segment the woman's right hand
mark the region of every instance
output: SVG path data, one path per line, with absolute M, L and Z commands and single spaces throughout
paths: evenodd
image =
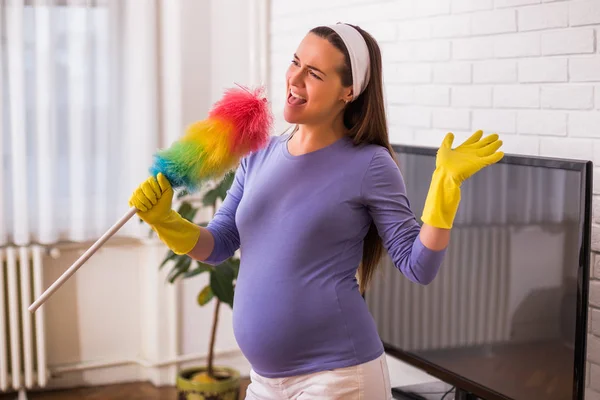
M 137 214 L 143 220 L 150 225 L 158 223 L 167 218 L 172 206 L 173 190 L 167 178 L 160 172 L 156 178 L 150 177 L 139 186 L 133 193 L 129 201 L 129 206 L 134 207 L 138 210 Z
M 151 226 L 161 240 L 176 254 L 186 254 L 194 248 L 199 239 L 201 232 L 201 227 L 185 219 L 174 210 L 171 209 L 172 205 L 173 190 L 167 178 L 162 173 L 158 173 L 157 178 L 150 177 L 135 190 L 130 199 L 129 204 L 137 209 L 139 217 Z

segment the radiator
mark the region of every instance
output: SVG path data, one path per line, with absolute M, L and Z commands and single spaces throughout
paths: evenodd
M 418 351 L 457 347 L 466 347 L 503 342 L 510 337 L 510 325 L 508 311 L 509 270 L 508 266 L 509 246 L 509 232 L 507 227 L 455 227 L 445 259 L 435 280 L 426 286 L 411 282 L 396 269 L 387 255 L 383 258 L 379 271 L 374 276 L 372 285 L 366 294 L 366 299 L 383 341 L 398 346 L 407 351 Z
M 35 386 L 44 387 L 47 382 L 46 350 L 44 322 L 44 310 L 43 306 L 33 314 L 28 311 L 28 307 L 42 292 L 42 263 L 44 248 L 37 246 L 29 247 L 12 247 L 0 248 L 0 388 L 0 392 L 27 389 Z

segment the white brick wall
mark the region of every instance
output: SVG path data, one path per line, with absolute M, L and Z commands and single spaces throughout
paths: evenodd
M 447 131 L 454 131 L 459 141 L 477 129 L 502 133 L 505 152 L 590 159 L 600 166 L 600 6 L 600 0 L 308 0 L 300 2 L 272 0 L 271 49 L 271 87 L 276 90 L 272 95 L 276 112 L 282 109 L 285 68 L 298 43 L 312 26 L 343 21 L 355 23 L 370 31 L 378 40 L 382 48 L 391 137 L 392 142 L 438 146 Z M 591 306 L 586 399 L 600 400 L 600 253 L 592 262 Z M 594 224 L 600 224 L 600 167 L 595 167 L 595 185 Z M 594 225 L 593 246 L 595 252 L 600 252 L 600 225 Z

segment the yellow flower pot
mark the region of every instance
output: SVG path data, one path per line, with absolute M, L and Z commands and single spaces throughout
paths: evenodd
M 238 400 L 240 388 L 240 376 L 239 371 L 226 367 L 218 367 L 214 366 L 214 372 L 218 379 L 213 382 L 200 382 L 193 379 L 195 375 L 206 371 L 205 367 L 188 368 L 183 370 L 178 374 L 177 381 L 178 400 Z

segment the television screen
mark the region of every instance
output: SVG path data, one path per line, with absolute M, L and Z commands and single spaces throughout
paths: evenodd
M 463 183 L 460 207 L 456 216 L 444 262 L 435 280 L 426 286 L 410 282 L 395 268 L 386 254 L 365 297 L 388 353 L 421 368 L 435 376 L 485 399 L 550 400 L 583 399 L 588 284 L 591 163 L 507 155 L 501 162 L 483 170 Z M 395 146 L 411 207 L 419 221 L 435 163 L 435 150 L 408 146 Z

